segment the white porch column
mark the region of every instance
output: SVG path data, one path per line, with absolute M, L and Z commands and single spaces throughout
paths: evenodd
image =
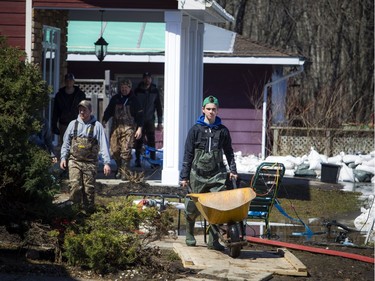
M 180 112 L 183 107 L 181 103 L 181 69 L 183 68 L 181 65 L 181 47 L 182 13 L 175 11 L 173 12 L 165 12 L 166 31 L 165 32 L 165 65 L 164 74 L 165 78 L 164 107 L 164 124 L 163 145 L 164 149 L 163 158 L 162 183 L 168 185 L 179 185 L 179 180 L 180 147 L 181 139 L 181 130 L 184 124 L 183 119 L 184 114 Z
M 164 145 L 162 184 L 169 185 L 178 185 L 180 171 L 183 159 L 184 146 L 187 133 L 190 128 L 195 122 L 201 111 L 201 106 L 203 83 L 203 39 L 204 25 L 179 12 L 165 12 L 166 31 L 165 40 L 165 82 L 164 105 L 164 137 L 163 141 Z
M 203 91 L 203 70 L 204 66 L 203 62 L 204 54 L 204 23 L 198 21 L 196 31 L 196 37 L 194 46 L 195 52 L 195 59 L 194 72 L 195 76 L 193 77 L 193 81 L 195 81 L 195 92 L 193 95 L 193 103 L 192 101 L 194 120 L 194 124 L 197 119 L 202 113 L 201 107 L 202 109 Z
M 190 81 L 187 90 L 188 102 L 189 106 L 188 111 L 188 126 L 189 128 L 195 123 L 197 119 L 201 114 L 201 105 L 203 93 L 202 94 L 203 88 L 203 40 L 204 24 L 199 22 L 195 19 L 190 21 L 189 36 L 189 56 L 190 58 L 189 77 L 188 81 Z

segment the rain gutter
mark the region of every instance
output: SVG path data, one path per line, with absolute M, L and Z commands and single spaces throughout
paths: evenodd
M 234 23 L 234 17 L 227 12 L 224 8 L 215 1 L 211 1 L 213 2 L 206 2 L 206 7 L 209 8 L 208 12 L 213 15 L 216 15 L 217 18 L 223 22 L 229 22 Z
M 264 87 L 263 91 L 264 95 L 263 104 L 263 114 L 262 121 L 263 119 L 262 130 L 262 149 L 261 156 L 263 160 L 265 159 L 266 155 L 266 140 L 267 120 L 266 116 L 267 110 L 268 90 L 268 88 L 289 78 L 297 75 L 301 73 L 304 69 L 303 65 L 300 65 L 298 70 L 294 72 L 292 72 L 274 81 L 267 83 Z

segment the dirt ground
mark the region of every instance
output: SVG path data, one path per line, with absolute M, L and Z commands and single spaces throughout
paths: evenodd
M 172 251 L 164 250 L 160 250 L 160 255 L 155 257 L 154 262 L 147 267 L 135 267 L 109 275 L 103 276 L 98 275 L 91 271 L 75 267 L 70 267 L 63 263 L 58 264 L 51 261 L 47 253 L 44 257 L 39 254 L 32 251 L 21 250 L 17 247 L 21 242 L 21 238 L 15 234 L 11 234 L 6 231 L 5 227 L 0 227 L 0 244 L 2 247 L 0 250 L 0 273 L 12 273 L 32 275 L 71 277 L 65 280 L 175 280 L 188 277 L 205 278 L 205 280 L 221 280 L 208 276 L 201 276 L 198 271 L 184 268 L 180 260 L 176 258 Z M 340 257 L 289 249 L 307 268 L 309 275 L 308 277 L 297 277 L 274 275 L 272 279 L 276 281 L 291 280 L 306 281 L 325 280 L 343 280 L 347 281 L 374 280 L 374 264 L 347 258 Z M 183 196 L 182 192 L 174 188 L 150 186 L 146 184 L 128 184 L 124 183 L 119 186 L 114 187 L 110 187 L 103 185 L 99 185 L 97 189 L 98 196 L 106 197 L 119 196 L 124 195 L 130 192 L 141 192 L 159 194 L 179 194 Z M 373 247 L 361 247 L 345 246 L 334 243 L 327 243 L 318 245 L 314 244 L 312 245 L 301 239 L 298 243 L 319 248 L 357 254 L 368 257 L 374 257 L 374 251 Z M 262 250 L 267 251 L 277 249 L 273 246 L 268 246 L 261 244 L 249 244 L 249 248 L 253 250 Z M 34 259 L 36 254 L 39 259 Z

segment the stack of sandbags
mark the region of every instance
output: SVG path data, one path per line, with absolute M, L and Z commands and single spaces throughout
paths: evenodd
M 238 173 L 255 173 L 256 170 L 260 163 L 260 159 L 257 156 L 253 155 L 243 156 L 241 151 L 234 153 L 237 169 Z

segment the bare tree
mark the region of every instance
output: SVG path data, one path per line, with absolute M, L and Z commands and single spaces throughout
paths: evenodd
M 291 53 L 295 53 L 307 59 L 305 75 L 296 82 L 301 85 L 298 89 L 300 95 L 296 95 L 294 105 L 308 110 L 317 123 L 327 117 L 328 112 L 322 108 L 323 104 L 319 100 L 326 101 L 330 99 L 324 95 L 331 96 L 331 102 L 340 110 L 330 111 L 331 116 L 327 119 L 337 121 L 326 124 L 332 126 L 340 126 L 343 122 L 369 123 L 374 111 L 374 2 L 369 0 L 318 0 L 314 1 L 304 0 L 251 0 L 245 1 L 223 0 L 217 2 L 236 18 L 234 26 L 228 25 L 227 27 L 253 40 L 279 48 Z M 314 106 L 310 106 L 315 99 Z

